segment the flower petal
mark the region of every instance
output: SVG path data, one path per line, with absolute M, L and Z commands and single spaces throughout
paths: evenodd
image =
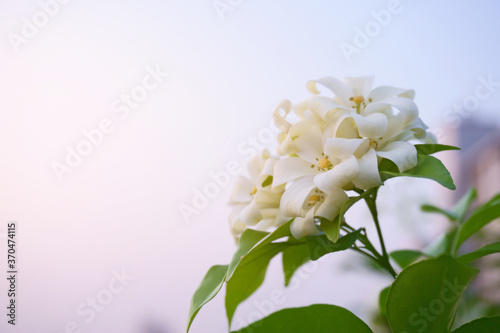
M 302 116 L 305 110 L 311 110 L 315 114 L 321 118 L 321 119 L 326 120 L 328 113 L 333 110 L 340 109 L 346 110 L 350 110 L 350 108 L 337 103 L 331 98 L 324 96 L 317 95 L 310 98 L 306 101 L 302 103 L 299 103 L 295 111 L 299 116 Z
M 265 231 L 274 226 L 275 224 L 275 218 L 264 218 L 256 225 L 255 226 L 255 230 Z
M 287 157 L 280 160 L 275 164 L 274 171 L 273 182 L 272 187 L 274 188 L 281 185 L 306 175 L 316 174 L 317 172 L 315 168 L 311 168 L 311 164 L 304 160 L 298 157 Z
M 414 133 L 410 131 L 412 127 L 418 128 L 422 124 L 418 122 L 418 109 L 416 105 L 413 101 L 406 98 L 397 97 L 395 98 L 388 99 L 383 102 L 370 104 L 365 109 L 365 114 L 368 114 L 376 112 L 384 113 L 388 119 L 388 125 L 383 137 L 378 140 L 379 146 L 383 146 L 388 143 L 395 141 L 406 141 L 414 137 Z
M 389 159 L 396 164 L 400 172 L 403 172 L 416 166 L 417 164 L 417 152 L 415 147 L 411 143 L 400 141 L 396 141 L 389 144 L 380 151 L 377 152 L 377 155 L 383 158 Z
M 329 77 L 324 77 L 317 80 L 312 80 L 307 82 L 306 87 L 311 93 L 316 94 L 321 93 L 317 89 L 316 84 L 318 83 L 329 89 L 331 91 L 347 105 L 349 105 L 349 98 L 353 96 L 352 89 L 345 83 L 333 77 L 327 76 Z
M 353 181 L 355 186 L 361 189 L 368 189 L 373 187 L 383 185 L 379 172 L 378 167 L 378 162 L 377 155 L 374 149 L 370 149 L 365 155 L 358 159 L 359 169 L 359 173 L 357 177 Z
M 293 217 L 304 216 L 303 207 L 305 202 L 309 196 L 310 193 L 315 187 L 313 180 L 313 176 L 309 175 L 300 178 L 291 183 L 289 187 L 285 191 L 281 199 L 281 203 L 280 204 L 283 215 Z
M 362 116 L 358 114 L 353 114 L 354 120 L 358 128 L 359 135 L 366 138 L 377 139 L 383 136 L 386 131 L 388 123 L 387 116 L 381 113 L 373 113 L 366 116 Z
M 331 194 L 327 195 L 323 203 L 319 207 L 315 213 L 315 216 L 323 217 L 327 219 L 332 220 L 338 215 L 342 206 L 348 199 L 347 194 L 342 189 L 337 191 L 333 191 Z
M 232 192 L 230 196 L 230 203 L 248 203 L 253 199 L 251 194 L 254 184 L 248 177 L 238 176 L 235 181 Z
M 331 158 L 336 157 L 342 161 L 347 159 L 354 154 L 354 153 L 359 147 L 363 143 L 368 140 L 362 139 L 356 139 L 334 138 L 330 138 L 326 140 L 325 147 L 325 154 Z
M 229 215 L 229 222 L 231 225 L 235 223 L 239 220 L 239 216 L 241 212 L 247 205 L 248 204 L 234 204 L 233 206 L 232 204 L 232 209 Z
M 402 97 L 393 97 L 379 102 L 373 103 L 368 104 L 364 110 L 362 114 L 367 115 L 376 112 L 381 112 L 385 113 L 389 117 L 389 121 L 396 120 L 399 125 L 404 127 L 409 124 L 413 121 L 418 118 L 418 114 L 419 114 L 417 105 L 410 99 Z M 391 108 L 395 108 L 397 110 L 396 115 Z
M 353 117 L 353 112 L 345 111 L 336 114 L 332 120 L 330 125 L 326 128 L 325 133 L 327 137 L 350 138 L 358 138 L 359 134 L 355 123 Z
M 309 129 L 309 131 L 298 137 L 294 141 L 298 149 L 295 153 L 304 160 L 312 164 L 316 164 L 316 158 L 320 157 L 323 152 L 322 139 L 322 134 L 321 130 L 318 126 L 314 126 Z
M 422 121 L 420 117 L 419 117 L 413 121 L 409 126 L 409 130 L 410 129 L 415 133 L 415 137 L 417 138 L 421 138 L 425 137 L 428 126 Z
M 284 100 L 280 102 L 276 108 L 273 113 L 273 119 L 276 126 L 280 131 L 284 133 L 288 133 L 292 125 L 292 124 L 288 122 L 285 118 L 291 110 L 292 106 L 290 101 L 288 100 Z M 282 116 L 280 111 L 282 110 L 284 111 L 284 115 Z
M 256 224 L 260 221 L 262 220 L 262 215 L 255 201 L 253 201 L 243 209 L 239 215 L 241 220 L 244 224 L 248 226 L 252 226 Z
M 302 135 L 309 132 L 312 127 L 317 125 L 313 121 L 307 120 L 302 120 L 294 124 L 293 124 L 285 138 L 282 140 L 280 145 L 278 149 L 281 154 L 288 155 L 295 154 L 298 149 L 294 141 L 296 139 Z
M 426 135 L 418 140 L 422 141 L 421 142 L 428 144 L 435 144 L 437 143 L 437 139 L 435 135 L 432 133 L 428 131 L 426 131 Z
M 246 229 L 247 226 L 239 219 L 231 223 L 229 223 L 229 229 L 233 235 L 233 236 L 238 237 L 240 236 L 242 232 Z
M 275 193 L 271 191 L 263 189 L 259 190 L 258 190 L 256 194 L 254 199 L 260 210 L 261 209 L 278 208 L 281 200 L 282 193 Z
M 280 143 L 277 149 L 278 153 L 281 155 L 290 155 L 295 154 L 295 153 L 298 149 L 289 134 L 282 136 L 278 136 L 279 141 Z
M 279 215 L 280 211 L 278 205 L 274 208 L 267 208 L 261 209 L 261 213 L 264 219 L 270 219 L 275 218 Z
M 372 86 L 373 86 L 374 76 L 369 76 L 365 77 L 346 77 L 344 80 L 352 89 L 353 96 L 362 96 L 366 98 L 368 97 L 368 94 Z
M 247 168 L 251 179 L 254 181 L 257 179 L 261 172 L 264 164 L 266 160 L 270 157 L 270 153 L 269 150 L 265 149 L 264 150 L 252 157 L 248 162 Z
M 347 159 L 341 163 L 335 166 L 331 170 L 324 172 L 320 173 L 314 177 L 314 182 L 317 187 L 324 192 L 329 194 L 334 192 L 346 185 L 354 179 L 358 174 L 359 170 L 359 166 L 355 156 L 352 156 Z
M 262 184 L 269 176 L 273 176 L 274 171 L 274 167 L 278 160 L 278 159 L 274 157 L 270 157 L 264 161 L 262 168 L 259 175 L 258 176 L 255 181 L 257 183 L 255 184 L 257 188 L 262 188 Z
M 296 217 L 292 222 L 290 226 L 290 230 L 292 234 L 295 238 L 299 239 L 308 235 L 316 234 L 319 231 L 315 224 L 314 219 L 314 210 L 310 209 L 305 217 Z
M 368 98 L 372 99 L 373 102 L 378 102 L 388 98 L 397 96 L 400 97 L 405 97 L 410 99 L 414 99 L 415 94 L 414 90 L 408 89 L 403 89 L 390 86 L 381 86 L 374 89 L 369 93 Z

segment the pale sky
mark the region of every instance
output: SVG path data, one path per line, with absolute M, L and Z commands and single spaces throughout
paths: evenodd
M 495 1 L 248 1 L 109 1 L 75 0 L 56 5 L 55 0 L 29 1 L 4 1 L 0 2 L 0 103 L 0 234 L 5 233 L 8 220 L 19 222 L 19 318 L 15 329 L 0 321 L 1 332 L 61 332 L 73 321 L 85 332 L 161 333 L 144 328 L 147 322 L 166 328 L 166 332 L 184 332 L 190 298 L 209 266 L 228 262 L 235 248 L 227 227 L 229 185 L 226 186 L 187 222 L 179 212 L 180 205 L 193 205 L 195 193 L 212 181 L 210 175 L 225 170 L 230 160 L 243 167 L 247 157 L 243 151 L 268 130 L 272 110 L 283 98 L 298 102 L 307 97 L 306 81 L 328 75 L 337 77 L 375 75 L 375 84 L 416 89 L 416 101 L 424 121 L 433 129 L 451 125 L 470 114 L 498 125 L 500 98 L 500 20 L 500 4 Z M 367 306 L 355 298 L 368 293 L 374 302 L 378 292 L 363 284 L 353 295 L 344 294 L 341 282 L 362 280 L 362 271 L 346 271 L 336 258 L 322 264 L 311 278 L 305 278 L 299 290 L 287 292 L 287 300 L 279 308 L 327 301 L 347 307 L 367 320 Z M 102 292 L 122 269 L 134 278 L 92 320 L 76 311 L 79 305 Z M 224 332 L 226 326 L 222 294 L 196 320 L 191 332 Z M 263 291 L 240 308 L 236 318 L 246 318 L 271 290 L 282 287 L 278 261 L 274 260 Z M 400 228 L 401 240 L 389 242 L 390 246 L 421 245 L 409 233 L 420 233 L 423 240 L 432 236 L 407 222 Z M 68 152 L 80 146 L 89 153 L 62 174 L 55 173 L 53 163 L 65 164 Z M 433 190 L 424 180 L 424 188 L 411 182 L 401 186 L 419 186 L 408 198 L 414 208 Z M 80 143 L 97 128 L 109 130 L 88 147 Z M 455 105 L 473 102 L 478 88 L 483 93 L 478 105 L 470 104 L 468 112 Z M 321 293 L 316 286 L 332 279 L 331 293 Z M 123 98 L 135 91 L 141 102 L 128 104 Z M 5 281 L 0 283 L 0 302 L 6 302 Z M 376 287 L 384 287 L 390 280 L 374 277 Z M 231 10 L 220 11 L 220 5 L 232 2 Z M 341 49 L 357 50 L 347 58 Z

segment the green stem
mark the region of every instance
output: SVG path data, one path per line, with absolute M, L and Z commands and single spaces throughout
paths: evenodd
M 345 222 L 341 225 L 341 229 L 342 227 L 344 230 L 345 231 L 346 231 L 345 229 L 350 232 L 351 232 L 355 231 L 356 230 Z
M 377 231 L 381 246 L 382 252 L 382 254 L 384 257 L 388 256 L 387 253 L 383 236 L 378 218 L 378 214 L 376 206 L 376 198 L 377 192 L 376 190 L 371 198 L 366 198 L 366 201 L 369 209 L 373 218 Z
M 452 257 L 456 257 L 457 256 L 458 246 L 458 237 L 460 233 L 461 225 L 459 225 L 459 226 L 456 230 L 455 235 L 454 233 L 452 244 L 450 250 L 451 253 L 450 253 Z
M 388 254 L 386 249 L 384 240 L 378 217 L 378 214 L 376 205 L 376 201 L 378 190 L 376 187 L 373 191 L 370 197 L 366 197 L 365 200 L 373 218 L 377 231 L 382 251 L 382 254 L 380 260 L 380 264 L 396 279 L 397 274 L 390 263 Z
M 378 191 L 378 188 L 372 188 L 366 191 L 356 188 L 352 189 L 361 196 L 365 200 L 372 215 L 376 226 L 378 235 L 382 251 L 382 255 L 378 252 L 368 238 L 366 234 L 361 234 L 358 240 L 359 240 L 372 255 L 363 251 L 355 246 L 352 249 L 363 254 L 368 256 L 377 262 L 380 266 L 386 270 L 396 279 L 397 274 L 390 263 L 388 254 L 385 245 L 380 225 L 378 218 L 378 214 L 376 206 L 376 199 Z M 348 233 L 356 230 L 344 221 L 341 228 Z
M 354 245 L 351 249 L 368 257 L 376 262 L 380 264 L 379 261 L 379 259 L 373 256 L 366 252 L 362 251 L 359 247 L 355 246 Z
M 361 240 L 362 242 L 365 246 L 375 257 L 379 259 L 383 258 L 383 257 L 375 248 L 369 240 L 368 237 L 364 236 Z
M 351 249 L 364 255 L 375 261 L 379 265 L 386 270 L 394 277 L 395 279 L 397 275 L 390 263 L 387 256 L 385 257 L 379 253 L 371 243 L 366 235 L 360 235 L 359 240 L 365 247 L 370 253 L 365 252 L 360 248 L 358 246 L 354 245 Z M 351 232 L 354 230 L 351 226 L 345 227 L 344 225 L 343 230 L 347 232 Z
M 359 241 L 365 246 L 367 250 L 371 252 L 375 258 L 382 258 L 382 255 L 378 252 L 370 241 L 366 234 L 360 234 Z M 345 222 L 343 226 L 342 227 L 343 230 L 349 233 L 355 231 L 355 229 L 346 223 Z

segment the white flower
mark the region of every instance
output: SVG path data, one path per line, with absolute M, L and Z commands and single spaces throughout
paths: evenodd
M 295 111 L 299 116 L 310 110 L 329 124 L 330 128 L 334 125 L 335 133 L 329 133 L 332 137 L 355 138 L 360 136 L 373 139 L 377 139 L 385 135 L 385 140 L 394 139 L 398 136 L 407 138 L 410 133 L 413 138 L 424 138 L 427 127 L 418 117 L 418 108 L 413 101 L 414 91 L 387 86 L 383 86 L 370 90 L 373 83 L 373 77 L 346 78 L 345 83 L 332 77 L 326 77 L 321 79 L 307 82 L 307 87 L 315 95 L 295 107 Z M 334 97 L 321 96 L 317 88 L 318 83 L 326 87 L 333 93 Z
M 373 77 L 346 78 L 344 82 L 332 77 L 326 77 L 318 80 L 308 82 L 306 86 L 314 95 L 305 101 L 293 106 L 289 100 L 282 101 L 273 112 L 273 119 L 280 132 L 278 136 L 278 153 L 284 157 L 280 159 L 271 157 L 267 151 L 255 157 L 249 166 L 250 178 L 239 178 L 230 201 L 236 206 L 230 218 L 233 235 L 238 236 L 247 226 L 263 230 L 279 225 L 292 217 L 291 230 L 294 237 L 299 238 L 319 232 L 314 219 L 320 216 L 332 221 L 339 213 L 341 206 L 349 199 L 345 191 L 355 188 L 366 189 L 382 185 L 378 165 L 383 158 L 390 160 L 403 172 L 417 165 L 417 152 L 413 142 L 418 141 L 428 143 L 436 141 L 433 135 L 427 132 L 427 127 L 418 116 L 418 108 L 413 101 L 414 91 L 385 86 L 372 89 Z M 324 96 L 316 89 L 319 84 L 329 89 L 333 96 Z M 268 184 L 272 178 L 272 187 Z
M 354 157 L 343 160 L 339 157 L 325 155 L 323 148 L 321 128 L 312 125 L 308 131 L 294 140 L 294 144 L 297 148 L 295 156 L 285 157 L 276 162 L 274 169 L 273 188 L 278 188 L 286 184 L 286 189 L 280 203 L 283 214 L 295 218 L 291 226 L 292 234 L 297 238 L 318 232 L 314 222 L 314 217 L 320 216 L 331 220 L 337 216 L 342 205 L 348 198 L 343 189 L 357 174 L 357 162 Z
M 346 145 L 335 145 L 337 141 L 327 140 L 325 150 L 321 141 L 321 134 L 314 130 L 300 137 L 297 144 L 300 149 L 295 156 L 291 156 L 283 158 L 276 163 L 274 172 L 273 187 L 277 187 L 289 183 L 286 192 L 296 192 L 300 188 L 304 193 L 304 202 L 306 198 L 305 192 L 311 191 L 316 187 L 325 193 L 330 194 L 338 191 L 347 185 L 358 175 L 359 171 L 358 162 L 353 154 L 355 149 L 349 149 L 358 144 L 357 141 L 349 140 Z M 282 203 L 287 198 L 285 194 Z
M 301 113 L 299 120 L 293 123 L 286 119 L 292 108 L 291 102 L 287 100 L 283 100 L 273 112 L 273 119 L 276 126 L 281 132 L 278 136 L 278 140 L 279 144 L 278 149 L 278 153 L 282 155 L 291 155 L 298 151 L 299 148 L 295 145 L 295 140 L 302 135 L 310 132 L 316 128 L 325 128 L 326 122 L 312 112 L 305 112 Z
M 295 112 L 300 118 L 312 113 L 322 121 L 316 120 L 315 124 L 304 125 L 305 120 L 290 126 L 289 134 L 296 126 L 302 130 L 288 136 L 293 143 L 288 143 L 289 151 L 306 161 L 313 164 L 312 158 L 323 160 L 323 164 L 328 165 L 331 170 L 315 177 L 314 182 L 322 191 L 329 192 L 336 186 L 344 187 L 350 183 L 361 189 L 367 189 L 382 184 L 378 170 L 378 164 L 381 158 L 389 159 L 396 164 L 401 173 L 413 167 L 417 164 L 417 152 L 410 140 L 420 140 L 426 142 L 434 142 L 433 137 L 426 132 L 427 127 L 418 116 L 418 108 L 412 100 L 414 91 L 385 86 L 370 90 L 373 82 L 373 77 L 359 78 L 347 78 L 345 83 L 331 77 L 327 77 L 319 80 L 307 82 L 308 89 L 316 95 L 294 107 Z M 334 97 L 321 96 L 316 88 L 317 82 L 335 93 Z M 336 167 L 344 164 L 350 166 L 345 168 Z
M 245 228 L 250 227 L 260 230 L 266 230 L 270 228 L 286 222 L 280 211 L 279 205 L 284 190 L 284 186 L 272 189 L 271 186 L 274 166 L 278 159 L 271 156 L 268 150 L 264 150 L 252 158 L 248 164 L 248 168 L 249 178 L 241 176 L 237 178 L 230 198 L 230 203 L 234 208 L 229 218 L 231 233 L 238 238 Z
M 301 211 L 303 216 L 296 216 L 290 225 L 290 229 L 293 236 L 298 239 L 308 235 L 314 234 L 319 232 L 315 222 L 315 217 L 323 217 L 329 220 L 333 220 L 338 215 L 343 204 L 349 199 L 345 192 L 340 190 L 329 194 L 324 193 L 318 189 L 313 189 L 307 196 L 307 200 L 303 203 Z M 286 210 L 286 206 L 291 206 L 295 205 L 287 200 L 282 201 L 282 210 Z M 293 197 L 293 192 L 289 191 L 289 192 Z

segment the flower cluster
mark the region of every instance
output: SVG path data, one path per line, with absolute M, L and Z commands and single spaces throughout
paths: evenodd
M 372 89 L 373 77 L 345 78 L 344 82 L 332 77 L 307 82 L 306 87 L 313 95 L 306 100 L 293 106 L 288 100 L 282 101 L 274 111 L 273 118 L 279 130 L 277 156 L 273 156 L 266 150 L 254 157 L 248 164 L 250 178 L 242 177 L 237 180 L 230 201 L 235 207 L 230 217 L 231 232 L 237 237 L 248 227 L 264 230 L 278 226 L 293 218 L 290 228 L 293 236 L 299 238 L 319 232 L 315 222 L 318 216 L 331 220 L 338 215 L 341 207 L 348 199 L 346 191 L 354 189 L 367 189 L 382 185 L 378 165 L 383 158 L 393 162 L 401 173 L 417 165 L 417 153 L 414 142 L 435 143 L 435 137 L 426 131 L 427 127 L 419 117 L 417 105 L 413 102 L 414 91 L 385 86 Z M 332 93 L 330 97 L 318 92 L 318 84 L 326 88 Z

